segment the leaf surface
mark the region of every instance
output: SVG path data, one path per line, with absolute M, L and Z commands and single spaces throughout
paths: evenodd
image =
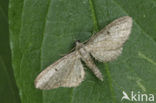
M 17 88 L 15 83 L 15 79 L 13 75 L 13 72 L 11 64 L 11 56 L 9 42 L 9 37 L 8 20 L 8 0 L 1 0 L 0 3 L 0 102 L 3 103 L 20 103 L 20 99 L 19 97 Z
M 67 0 L 69 1 L 61 0 L 34 0 L 10 0 L 9 16 L 10 24 L 12 53 L 14 69 L 15 74 L 17 83 L 21 96 L 22 103 L 94 103 L 121 103 L 122 91 L 126 91 L 130 95 L 130 91 L 139 91 L 142 93 L 151 93 L 155 94 L 156 90 L 155 88 L 156 82 L 154 81 L 156 73 L 156 50 L 155 46 L 156 46 L 155 38 L 156 28 L 155 30 L 156 24 L 155 13 L 153 13 L 156 9 L 155 0 L 130 0 L 132 1 L 124 0 Z M 102 72 L 104 76 L 104 82 L 99 81 L 87 68 L 86 73 L 86 77 L 82 84 L 76 88 L 60 88 L 52 90 L 47 91 L 43 91 L 35 89 L 34 84 L 34 80 L 37 75 L 46 67 L 69 52 L 74 46 L 74 41 L 79 40 L 82 42 L 89 39 L 90 36 L 101 29 L 112 21 L 117 18 L 126 15 L 130 15 L 133 19 L 133 25 L 132 32 L 129 39 L 124 46 L 123 54 L 116 60 L 106 64 L 96 61 L 97 66 L 99 67 Z

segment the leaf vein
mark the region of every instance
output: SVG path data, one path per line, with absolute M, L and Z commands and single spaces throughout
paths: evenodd
M 151 64 L 156 65 L 156 62 L 154 61 L 150 58 L 149 58 L 142 53 L 140 52 L 138 52 L 138 56 L 146 60 L 151 63 Z

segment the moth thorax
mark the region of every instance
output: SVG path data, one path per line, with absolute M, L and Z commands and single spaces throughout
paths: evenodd
M 89 58 L 90 55 L 89 54 L 86 50 L 84 46 L 83 46 L 78 50 L 82 58 Z
M 83 43 L 80 43 L 78 40 L 76 43 L 76 50 L 78 50 L 83 47 Z

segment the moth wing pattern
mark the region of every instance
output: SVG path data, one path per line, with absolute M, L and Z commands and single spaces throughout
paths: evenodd
M 96 59 L 100 61 L 105 62 L 113 60 L 117 58 L 122 52 L 122 47 L 125 42 L 128 38 L 130 34 L 132 25 L 132 18 L 128 16 L 123 16 L 125 17 L 121 17 L 113 21 L 113 22 L 109 24 L 103 29 L 99 32 L 97 33 L 93 36 L 91 38 L 86 44 L 86 48 L 91 54 Z
M 60 87 L 75 87 L 79 85 L 83 80 L 85 75 L 85 72 L 82 64 L 80 60 L 79 55 L 77 51 L 75 51 L 65 56 L 54 63 L 48 67 L 43 71 L 39 74 L 35 81 L 35 84 L 36 88 L 48 90 L 46 89 L 52 89 Z
M 122 48 L 118 48 L 114 50 L 110 50 L 104 51 L 106 50 L 100 49 L 100 48 L 95 50 L 91 52 L 92 56 L 96 58 L 94 59 L 96 59 L 102 62 L 107 62 L 115 59 L 122 53 L 122 49 L 124 48 L 120 47 Z

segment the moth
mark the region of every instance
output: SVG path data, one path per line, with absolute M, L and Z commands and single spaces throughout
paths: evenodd
M 123 45 L 128 38 L 130 34 L 132 26 L 132 18 L 128 16 L 118 18 L 111 23 L 109 24 L 103 29 L 99 32 L 92 36 L 85 44 L 78 42 L 76 42 L 76 46 L 74 51 L 68 54 L 55 62 L 49 66 L 39 74 L 35 80 L 35 87 L 41 89 L 52 89 L 60 87 L 75 87 L 77 86 L 84 80 L 85 74 L 84 68 L 81 62 L 82 61 L 86 64 L 95 75 L 96 77 L 102 81 L 103 81 L 103 76 L 102 74 L 92 59 L 92 57 L 101 62 L 106 62 L 111 61 L 115 59 L 122 53 Z

